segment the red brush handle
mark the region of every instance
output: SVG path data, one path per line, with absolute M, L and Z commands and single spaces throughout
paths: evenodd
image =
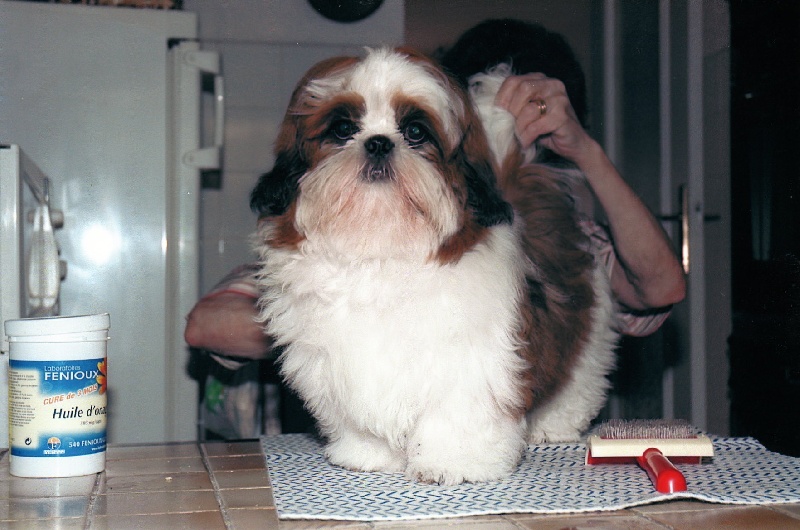
M 650 448 L 645 451 L 642 456 L 637 458 L 638 463 L 648 474 L 656 490 L 661 493 L 672 493 L 680 491 L 686 491 L 687 488 L 685 479 L 681 472 L 664 456 L 662 452 L 654 448 Z

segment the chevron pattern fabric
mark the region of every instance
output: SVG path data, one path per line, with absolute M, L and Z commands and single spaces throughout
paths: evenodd
M 401 473 L 366 473 L 349 471 L 327 463 L 322 453 L 322 443 L 310 435 L 281 435 L 261 438 L 279 518 L 287 519 L 360 520 L 364 521 L 424 519 L 496 514 L 523 513 L 549 514 L 617 510 L 664 500 L 681 498 L 732 504 L 763 504 L 800 502 L 800 460 L 769 451 L 752 438 L 713 438 L 716 456 L 707 464 L 678 466 L 686 478 L 689 491 L 665 495 L 655 492 L 646 473 L 635 465 L 586 466 L 584 444 L 546 444 L 529 446 L 520 467 L 512 476 L 498 482 L 443 487 L 410 482 Z

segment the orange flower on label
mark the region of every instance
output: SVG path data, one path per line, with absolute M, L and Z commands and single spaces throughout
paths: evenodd
M 96 378 L 96 380 L 99 386 L 99 394 L 102 395 L 106 393 L 107 389 L 107 360 L 105 359 L 97 364 L 99 372 Z

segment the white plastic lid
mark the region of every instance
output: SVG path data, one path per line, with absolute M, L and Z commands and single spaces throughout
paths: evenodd
M 110 317 L 108 313 L 103 314 L 72 316 L 62 316 L 9 320 L 5 322 L 5 334 L 9 337 L 42 336 L 108 330 L 110 326 Z

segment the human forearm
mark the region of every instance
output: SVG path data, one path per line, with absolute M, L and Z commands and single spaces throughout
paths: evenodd
M 585 175 L 590 186 L 606 214 L 614 244 L 619 266 L 612 270 L 612 285 L 620 302 L 633 309 L 646 309 L 667 306 L 681 301 L 685 295 L 685 279 L 679 262 L 676 257 L 669 240 L 657 220 L 624 180 L 598 144 L 592 140 L 572 159 Z
M 648 309 L 667 306 L 682 300 L 685 295 L 685 283 L 682 270 L 666 236 L 655 218 L 622 178 L 597 142 L 592 139 L 576 118 L 562 82 L 537 73 L 508 77 L 498 92 L 495 103 L 515 116 L 516 134 L 522 148 L 526 149 L 535 141 L 538 148 L 546 148 L 575 164 L 584 174 L 590 187 L 605 211 L 610 227 L 618 263 L 611 271 L 612 287 L 619 302 L 632 309 Z
M 220 353 L 224 355 L 257 359 L 266 358 L 272 343 L 264 333 L 262 326 L 255 321 L 257 314 L 254 299 L 237 293 L 224 292 L 199 301 L 188 315 L 184 336 L 186 341 L 190 346 Z

